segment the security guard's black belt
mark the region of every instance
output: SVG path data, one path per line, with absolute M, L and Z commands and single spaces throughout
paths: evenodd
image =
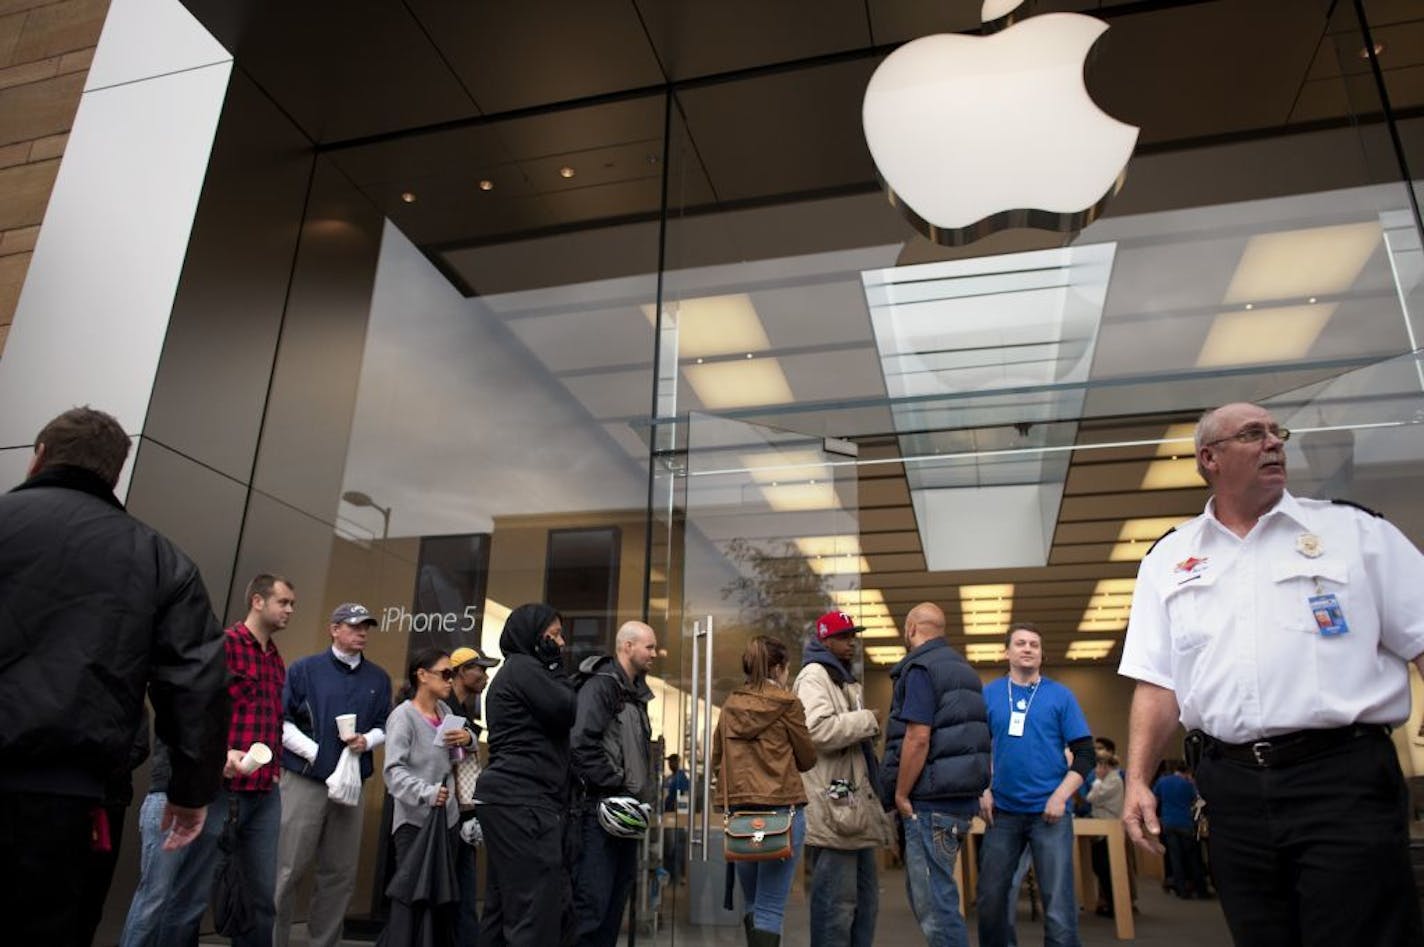
M 1388 735 L 1389 727 L 1378 724 L 1356 724 L 1334 729 L 1302 730 L 1276 736 L 1269 739 L 1240 744 L 1225 743 L 1203 734 L 1206 754 L 1260 768 L 1276 768 L 1289 766 L 1335 748 L 1365 735 Z

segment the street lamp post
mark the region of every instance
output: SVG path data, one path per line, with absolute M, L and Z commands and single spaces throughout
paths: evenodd
M 391 507 L 383 507 L 373 501 L 368 493 L 353 490 L 344 492 L 341 496 L 343 500 L 357 507 L 370 507 L 380 512 L 383 517 L 383 527 L 382 538 L 383 544 L 388 539 L 391 511 Z

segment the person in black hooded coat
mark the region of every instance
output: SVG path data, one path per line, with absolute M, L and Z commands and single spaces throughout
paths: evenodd
M 481 941 L 487 947 L 550 947 L 561 942 L 562 913 L 568 890 L 563 850 L 570 780 L 570 734 L 577 708 L 576 692 L 562 669 L 562 623 L 558 612 L 545 603 L 519 605 L 508 617 L 499 644 L 506 660 L 484 696 L 490 759 L 476 786 L 476 816 L 483 830 L 488 867 Z

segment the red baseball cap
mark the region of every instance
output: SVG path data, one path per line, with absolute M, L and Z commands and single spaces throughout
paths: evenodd
M 844 634 L 856 633 L 864 630 L 863 626 L 855 625 L 850 616 L 843 611 L 832 611 L 821 616 L 816 623 L 816 638 L 823 641 L 828 638 Z

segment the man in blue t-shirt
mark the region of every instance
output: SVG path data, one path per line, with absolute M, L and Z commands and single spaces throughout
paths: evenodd
M 1026 846 L 1030 849 L 1044 904 L 1046 946 L 1079 947 L 1072 863 L 1073 840 L 1071 798 L 1095 763 L 1092 735 L 1075 697 L 1066 687 L 1041 675 L 1042 637 L 1033 625 L 1021 621 L 1011 626 L 1007 638 L 1008 676 L 985 685 L 984 696 L 993 743 L 993 781 L 981 799 L 981 814 L 988 825 L 983 843 L 978 892 L 980 947 L 1006 947 L 1010 940 L 1009 897 L 1014 871 Z
M 1163 833 L 1166 850 L 1166 884 L 1181 898 L 1208 897 L 1207 883 L 1200 844 L 1196 836 L 1194 809 L 1198 794 L 1185 762 L 1178 761 L 1172 771 L 1159 778 L 1152 788 L 1158 803 L 1159 820 Z
M 903 839 L 907 889 L 911 906 L 929 947 L 968 947 L 968 931 L 960 911 L 954 872 L 959 846 L 968 833 L 981 795 L 989 781 L 991 744 L 981 684 L 975 672 L 945 638 L 945 616 L 939 607 L 926 601 L 911 610 L 905 624 L 906 657 L 890 671 L 893 694 L 880 780 L 881 804 L 898 812 Z

